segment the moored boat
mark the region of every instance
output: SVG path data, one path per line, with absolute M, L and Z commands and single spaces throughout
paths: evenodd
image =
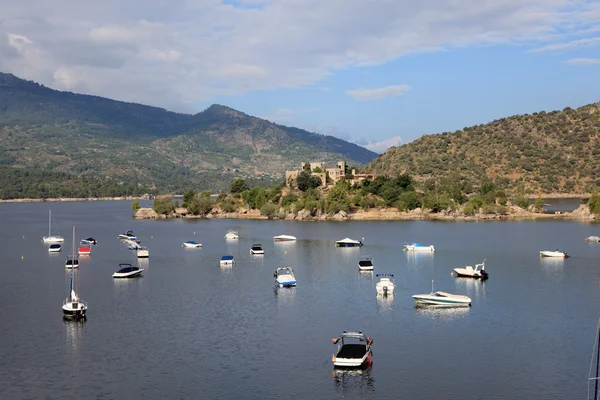
M 67 257 L 65 264 L 65 268 L 69 269 L 78 268 L 79 266 L 79 260 L 77 255 L 71 255 Z
M 69 289 L 68 296 L 64 301 L 62 306 L 63 318 L 67 319 L 82 320 L 86 320 L 86 313 L 88 308 L 87 303 L 81 300 L 78 295 L 79 290 L 78 285 L 77 273 L 74 270 L 75 264 L 71 268 Z M 75 227 L 73 227 L 72 260 L 76 260 L 75 251 Z M 78 265 L 78 259 L 77 261 L 77 267 Z
M 202 244 L 195 241 L 187 241 L 183 243 L 182 246 L 188 248 L 198 248 L 202 246 Z
M 137 257 L 140 258 L 148 258 L 149 256 L 149 249 L 145 246 L 138 246 L 137 251 Z
M 261 244 L 256 243 L 251 246 L 250 253 L 253 255 L 264 255 L 264 249 L 263 249 Z
M 128 278 L 140 276 L 141 274 L 144 270 L 144 268 L 137 267 L 127 263 L 120 263 L 119 266 L 120 269 L 116 272 L 112 274 L 113 278 Z
M 373 341 L 371 338 L 366 336 L 362 331 L 354 332 L 348 332 L 344 331 L 339 337 L 332 339 L 332 343 L 337 345 L 337 351 L 332 356 L 332 361 L 335 367 L 356 368 L 366 366 L 371 364 L 373 354 L 371 348 Z
M 410 244 L 405 244 L 404 246 L 404 250 L 408 251 L 423 252 L 434 252 L 435 250 L 434 246 L 432 245 L 424 245 L 417 243 L 414 243 Z
M 488 278 L 488 274 L 485 270 L 485 264 L 486 258 L 480 263 L 475 265 L 475 267 L 471 266 L 467 266 L 463 268 L 454 268 L 453 271 L 457 277 L 467 277 L 476 278 L 476 279 L 480 278 L 484 280 Z
M 565 258 L 569 257 L 568 253 L 565 251 L 559 251 L 558 249 L 554 251 L 547 250 L 543 251 L 540 251 L 540 257 L 550 257 Z
M 335 246 L 338 247 L 358 247 L 363 246 L 363 245 L 362 241 L 356 240 L 349 238 L 345 238 L 335 242 Z
M 64 242 L 64 238 L 59 235 L 52 235 L 51 231 L 52 221 L 51 210 L 49 210 L 48 236 L 44 236 L 41 240 L 45 243 L 60 243 Z
M 415 300 L 415 304 L 418 306 L 422 305 L 427 306 L 427 305 L 446 306 L 471 306 L 471 300 L 468 296 L 462 295 L 457 295 L 439 291 L 433 293 L 433 286 L 434 282 L 432 279 L 432 292 L 428 294 L 417 294 L 412 296 Z
M 60 252 L 62 247 L 61 248 L 61 244 L 57 243 L 54 243 L 49 245 L 48 250 L 50 252 Z
M 275 278 L 275 282 L 281 287 L 287 287 L 296 286 L 297 282 L 293 271 L 291 267 L 280 267 L 275 271 L 273 275 Z
M 281 235 L 275 236 L 274 235 L 273 240 L 276 242 L 293 241 L 295 241 L 298 239 L 294 236 L 288 235 L 284 235 L 285 234 Z
M 237 240 L 239 237 L 238 232 L 234 231 L 229 231 L 225 234 L 225 238 L 229 240 Z
M 377 294 L 383 295 L 385 296 L 389 295 L 393 295 L 395 287 L 394 276 L 393 274 L 376 274 L 376 277 L 378 277 L 378 281 L 376 284 L 376 290 Z
M 371 257 L 366 255 L 362 256 L 358 262 L 358 265 L 359 271 L 373 271 L 374 267 L 374 265 Z
M 136 236 L 133 232 L 132 230 L 128 230 L 123 234 L 119 234 L 118 237 L 120 239 L 126 240 L 130 240 L 137 241 L 137 237 Z
M 97 240 L 91 237 L 88 238 L 79 240 L 81 241 L 79 242 L 83 244 L 95 245 L 97 244 Z
M 78 251 L 79 256 L 80 255 L 90 255 L 91 253 L 91 245 L 89 244 L 80 243 Z
M 225 255 L 221 257 L 220 262 L 220 266 L 233 266 L 234 262 L 234 257 L 231 255 Z
M 591 242 L 600 242 L 600 237 L 598 236 L 590 236 L 585 238 L 584 237 L 584 241 Z

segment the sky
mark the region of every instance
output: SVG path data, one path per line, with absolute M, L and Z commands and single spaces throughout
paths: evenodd
M 600 100 L 600 1 L 568 0 L 160 0 L 3 0 L 0 4 L 0 70 L 54 88 L 156 106 L 179 112 L 196 113 L 216 103 L 281 124 L 335 136 L 379 152 L 429 134 L 451 131 L 513 115 L 582 106 Z

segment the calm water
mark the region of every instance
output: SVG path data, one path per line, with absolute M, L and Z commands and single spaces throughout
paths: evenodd
M 310 222 L 211 220 L 132 221 L 129 202 L 0 204 L 0 241 L 3 245 L 1 268 L 0 399 L 195 399 L 199 398 L 306 399 L 434 399 L 586 399 L 588 371 L 600 308 L 600 243 L 585 243 L 583 237 L 600 234 L 600 225 L 564 221 L 459 223 L 437 222 Z M 63 262 L 70 249 L 72 224 L 78 239 L 92 236 L 100 241 L 79 268 L 80 295 L 89 305 L 87 323 L 64 323 L 60 307 L 67 294 L 68 275 Z M 331 340 L 343 330 L 362 330 L 374 339 L 374 367 L 363 372 L 335 373 L 331 361 Z M 150 259 L 140 263 L 145 269 L 143 278 L 115 281 L 111 276 L 121 262 L 139 263 L 134 254 L 117 239 L 117 234 L 131 228 L 150 250 Z M 410 295 L 430 292 L 432 278 L 436 289 L 471 296 L 474 305 L 469 309 L 416 310 Z M 375 276 L 358 272 L 356 265 L 361 254 L 373 256 L 376 272 L 396 273 L 396 296 L 385 299 L 375 297 Z M 40 237 L 46 234 L 49 208 L 65 241 L 62 254 L 49 254 Z M 487 257 L 488 282 L 452 278 L 452 268 L 476 263 Z M 293 266 L 299 283 L 295 289 L 275 289 L 271 273 L 280 265 Z M 415 241 L 436 246 L 435 255 L 403 253 L 402 243 Z M 566 260 L 539 259 L 539 249 L 565 249 L 573 256 Z M 348 236 L 366 242 L 361 249 L 336 249 L 333 242 Z M 218 260 L 222 254 L 234 254 L 237 263 L 231 268 L 220 268 Z M 285 233 L 299 237 L 296 243 L 273 243 L 272 236 Z M 265 257 L 250 257 L 249 248 L 255 242 L 264 244 Z M 223 236 L 229 228 L 239 231 L 241 239 L 228 244 Z M 181 242 L 195 239 L 204 245 L 199 249 L 183 249 Z

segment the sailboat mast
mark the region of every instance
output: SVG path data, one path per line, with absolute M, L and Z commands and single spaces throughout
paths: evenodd
M 52 236 L 51 235 L 51 210 L 49 210 L 49 226 L 48 230 L 49 228 L 48 237 Z

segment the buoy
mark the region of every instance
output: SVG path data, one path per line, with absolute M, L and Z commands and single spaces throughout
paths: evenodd
M 287 254 L 287 251 L 284 251 L 284 254 Z
M 23 254 L 21 258 L 23 261 L 24 257 Z

